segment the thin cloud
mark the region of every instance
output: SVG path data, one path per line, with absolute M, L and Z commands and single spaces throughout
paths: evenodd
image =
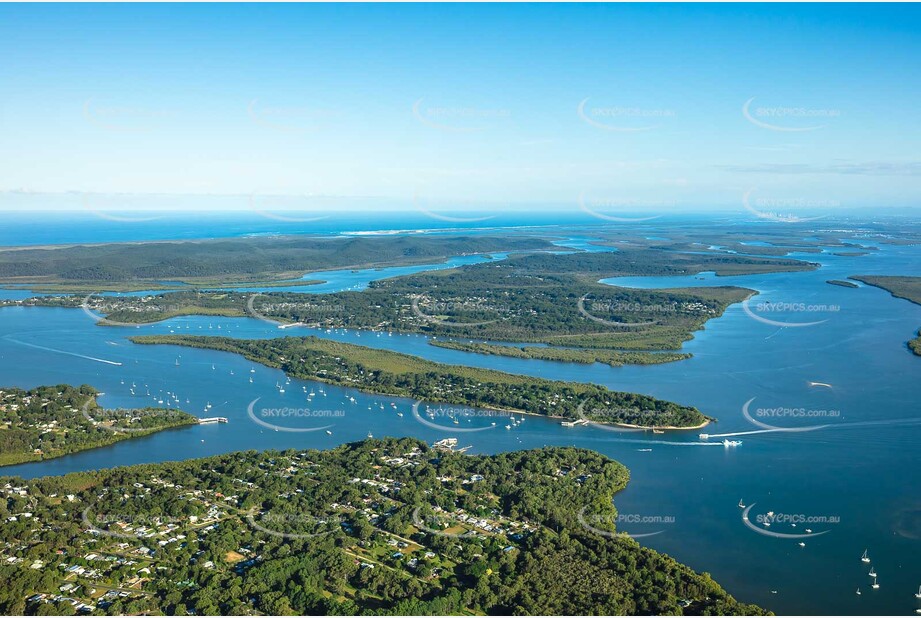
M 921 162 L 916 161 L 908 162 L 879 162 L 841 163 L 823 165 L 807 164 L 793 164 L 771 163 L 748 165 L 720 165 L 715 167 L 722 170 L 736 173 L 777 174 L 816 174 L 878 176 L 916 176 L 921 175 Z

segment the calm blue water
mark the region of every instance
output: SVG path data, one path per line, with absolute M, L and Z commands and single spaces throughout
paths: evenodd
M 105 393 L 100 402 L 107 407 L 153 405 L 175 392 L 183 409 L 202 416 L 225 415 L 231 423 L 171 431 L 51 461 L 6 468 L 3 472 L 27 477 L 130 464 L 202 456 L 243 449 L 328 447 L 372 435 L 412 435 L 428 441 L 454 435 L 477 454 L 550 445 L 573 445 L 594 449 L 624 462 L 631 470 L 632 482 L 616 501 L 621 514 L 658 518 L 655 524 L 624 523 L 620 529 L 636 534 L 659 533 L 639 540 L 711 575 L 738 597 L 783 613 L 905 614 L 917 607 L 913 595 L 921 581 L 921 458 L 917 452 L 921 361 L 906 350 L 905 343 L 921 325 L 921 308 L 875 288 L 848 289 L 824 283 L 853 274 L 919 274 L 921 247 L 886 247 L 862 257 L 803 254 L 824 266 L 815 272 L 732 277 L 623 278 L 609 284 L 659 288 L 692 285 L 740 285 L 761 291 L 747 306 L 755 316 L 778 322 L 824 321 L 811 327 L 776 326 L 754 318 L 737 304 L 685 345 L 695 358 L 662 366 L 612 368 L 484 356 L 431 347 L 423 336 L 299 329 L 282 331 L 259 320 L 186 317 L 140 328 L 98 327 L 82 311 L 42 308 L 0 309 L 0 383 L 27 387 L 53 383 L 92 384 Z M 414 419 L 412 402 L 299 381 L 229 354 L 182 348 L 132 345 L 126 336 L 172 332 L 258 338 L 307 333 L 419 355 L 435 360 L 601 384 L 694 405 L 720 420 L 704 432 L 740 434 L 741 446 L 730 449 L 700 442 L 697 431 L 673 434 L 617 433 L 590 427 L 562 428 L 557 421 L 532 416 L 508 431 L 505 418 L 460 416 L 458 426 L 441 416 L 421 418 L 444 427 L 437 430 Z M 830 531 L 803 541 L 768 537 L 751 531 L 741 520 L 740 498 L 753 508 L 751 517 L 770 511 L 826 520 L 807 524 L 774 523 L 772 532 Z M 743 405 L 754 397 L 749 409 L 786 408 L 839 413 L 818 418 L 757 418 L 783 428 L 827 424 L 828 428 L 802 433 L 763 433 L 743 416 Z M 327 417 L 263 417 L 263 408 L 330 410 Z M 764 301 L 822 306 L 824 310 L 763 312 L 757 308 Z M 859 556 L 868 547 L 882 588 L 873 591 Z M 251 421 L 247 408 L 255 399 L 254 414 L 283 430 L 277 431 Z M 349 289 L 351 271 L 340 273 L 330 289 Z M 283 431 L 328 426 L 332 434 Z M 451 430 L 476 428 L 484 431 L 456 433 Z

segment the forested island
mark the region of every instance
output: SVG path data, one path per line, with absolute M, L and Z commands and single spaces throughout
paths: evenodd
M 468 346 L 475 340 L 483 342 L 480 353 L 581 362 L 604 362 L 612 365 L 664 363 L 687 358 L 684 354 L 649 354 L 677 350 L 711 319 L 720 316 L 727 307 L 755 293 L 751 290 L 732 286 L 679 289 L 645 290 L 623 288 L 597 283 L 600 278 L 624 275 L 678 275 L 709 271 L 725 274 L 758 273 L 815 268 L 813 264 L 795 260 L 721 254 L 703 255 L 662 250 L 630 248 L 612 252 L 561 254 L 544 252 L 513 255 L 504 260 L 464 266 L 450 270 L 421 273 L 372 282 L 367 290 L 314 295 L 288 292 L 245 293 L 228 290 L 193 290 L 144 296 L 118 297 L 53 296 L 1 302 L 6 305 L 84 307 L 105 316 L 100 325 L 150 323 L 182 315 L 253 316 L 291 324 L 302 324 L 326 329 L 339 328 L 421 333 L 438 339 L 440 345 Z M 544 344 L 540 350 L 493 345 L 494 341 Z
M 196 417 L 174 409 L 152 408 L 125 410 L 102 410 L 94 402 L 98 392 L 89 386 L 56 385 L 39 387 L 29 390 L 0 386 L 0 466 L 49 459 L 104 446 L 126 439 L 148 435 L 155 432 L 197 423 Z
M 631 364 L 647 365 L 671 362 L 691 358 L 691 354 L 683 353 L 630 351 L 626 352 L 598 349 L 583 349 L 554 347 L 538 345 L 522 346 L 503 345 L 480 342 L 465 342 L 433 339 L 428 342 L 433 346 L 479 354 L 498 355 L 512 357 L 587 364 L 602 363 L 616 367 Z
M 62 246 L 0 250 L 0 282 L 36 286 L 49 290 L 93 292 L 112 289 L 120 291 L 162 288 L 164 280 L 198 286 L 211 286 L 247 282 L 275 281 L 300 277 L 309 271 L 349 268 L 360 268 L 427 263 L 461 255 L 505 251 L 556 250 L 550 241 L 538 237 L 444 236 L 435 237 L 402 235 L 390 237 L 330 237 L 286 236 L 185 241 Z
M 407 439 L 366 440 L 327 451 L 242 452 L 179 462 L 142 465 L 24 481 L 13 478 L 0 479 L 0 614 L 334 615 L 670 615 L 762 615 L 762 608 L 736 601 L 713 580 L 618 533 L 612 497 L 626 485 L 629 473 L 622 465 L 590 450 L 558 447 L 480 457 L 433 450 L 419 440 Z
M 903 299 L 921 305 L 921 277 L 903 276 L 886 276 L 858 275 L 849 277 L 869 285 L 886 290 L 895 297 Z M 921 329 L 915 338 L 907 342 L 908 348 L 916 355 L 921 356 Z
M 827 280 L 826 283 L 842 287 L 851 288 L 858 288 L 859 286 L 853 282 L 841 280 Z
M 247 340 L 222 337 L 179 335 L 155 335 L 130 338 L 133 343 L 178 345 L 229 352 L 242 355 L 249 360 L 282 370 L 292 377 L 320 381 L 373 393 L 412 398 L 427 401 L 574 419 L 583 416 L 596 421 L 652 428 L 685 429 L 702 427 L 712 420 L 695 408 L 638 394 L 611 391 L 598 385 L 573 382 L 555 381 L 486 369 L 438 363 L 414 356 L 313 337 L 288 337 L 265 340 Z

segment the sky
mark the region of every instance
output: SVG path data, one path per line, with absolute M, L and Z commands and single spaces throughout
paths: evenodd
M 764 211 L 921 206 L 921 8 L 915 5 L 667 5 L 484 5 L 216 5 L 4 5 L 0 6 L 0 209 L 22 208 L 24 204 L 72 208 L 220 208 L 229 205 L 276 209 L 359 208 L 372 204 L 450 211 L 506 206 L 520 208 L 579 207 L 593 212 L 750 206 Z M 201 199 L 204 194 L 234 198 Z

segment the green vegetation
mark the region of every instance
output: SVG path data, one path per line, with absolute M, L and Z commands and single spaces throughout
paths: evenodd
M 758 606 L 739 603 L 711 579 L 616 532 L 613 496 L 627 484 L 628 471 L 621 465 L 589 450 L 558 448 L 475 457 L 433 450 L 413 439 L 385 439 L 345 445 L 330 451 L 243 452 L 202 459 L 122 468 L 0 484 L 0 613 L 7 614 L 210 615 L 565 615 L 743 615 L 764 613 Z
M 519 347 L 485 343 L 431 340 L 430 344 L 435 346 L 480 354 L 508 356 L 512 357 L 588 364 L 593 363 L 604 363 L 615 367 L 631 364 L 647 365 L 665 363 L 690 358 L 691 354 L 637 352 L 623 352 L 603 350 L 576 349 L 534 346 L 525 346 Z
M 858 288 L 860 287 L 852 282 L 840 280 L 827 280 L 826 283 L 833 285 L 849 288 Z
M 162 430 L 197 423 L 196 417 L 173 409 L 103 410 L 95 404 L 96 391 L 88 386 L 75 387 L 66 385 L 40 387 L 30 390 L 11 388 L 0 389 L 0 466 L 49 459 L 111 444 L 128 438 L 144 436 Z
M 869 285 L 883 289 L 891 293 L 894 297 L 903 299 L 921 305 L 921 277 L 903 276 L 882 276 L 861 275 L 848 277 L 852 279 L 857 280 Z M 915 339 L 909 340 L 907 344 L 910 350 L 916 355 L 921 356 L 921 330 Z
M 557 381 L 506 373 L 493 370 L 437 363 L 413 356 L 312 337 L 289 337 L 266 340 L 243 340 L 221 337 L 178 335 L 155 335 L 130 338 L 134 343 L 179 345 L 230 352 L 245 356 L 249 360 L 280 369 L 294 377 L 356 388 L 363 391 L 436 402 L 578 419 L 580 408 L 586 415 L 602 421 L 647 427 L 688 428 L 701 426 L 709 420 L 699 410 L 643 395 L 611 391 L 597 385 Z
M 226 239 L 201 241 L 130 243 L 5 250 L 0 251 L 0 282 L 11 284 L 65 284 L 87 292 L 123 288 L 127 283 L 145 290 L 151 285 L 165 285 L 164 280 L 207 286 L 230 282 L 275 280 L 300 277 L 307 271 L 430 262 L 457 255 L 498 251 L 520 251 L 554 248 L 550 242 L 539 238 L 463 237 L 398 236 L 379 238 L 325 238 L 292 236 L 287 237 Z

